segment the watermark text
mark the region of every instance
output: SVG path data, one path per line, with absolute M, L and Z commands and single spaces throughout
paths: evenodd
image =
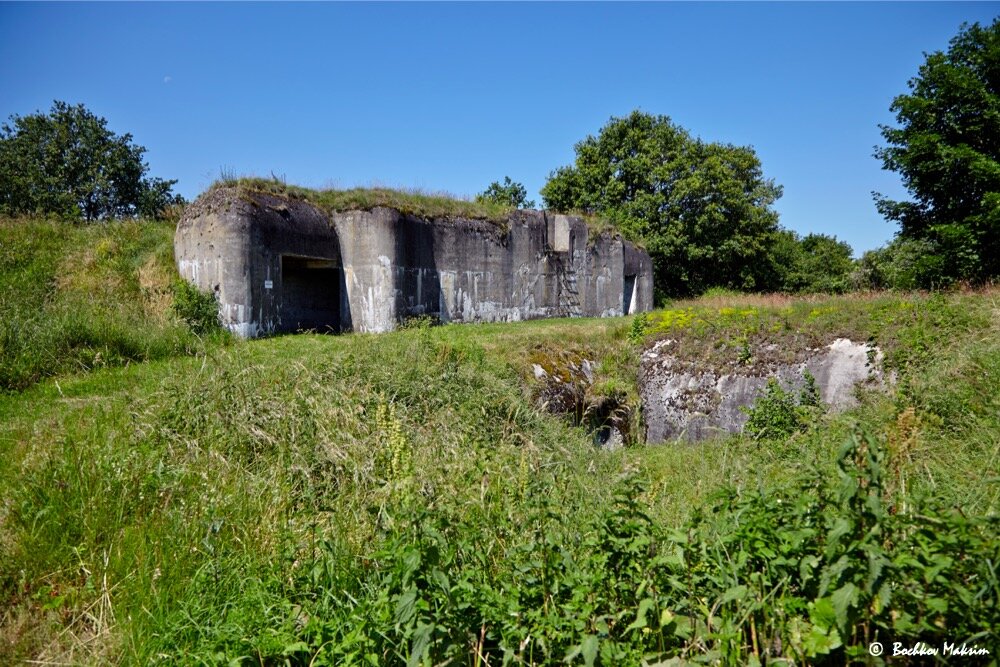
M 990 650 L 977 644 L 971 644 L 945 641 L 940 645 L 930 645 L 924 642 L 918 642 L 909 646 L 901 642 L 892 642 L 891 649 L 888 654 L 892 656 L 918 657 L 925 656 L 942 656 L 975 657 L 990 656 Z M 873 642 L 869 647 L 870 655 L 879 656 L 886 652 L 886 648 L 881 642 Z

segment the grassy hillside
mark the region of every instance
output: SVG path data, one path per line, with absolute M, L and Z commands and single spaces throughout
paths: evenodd
M 996 292 L 799 299 L 718 294 L 637 318 L 411 328 L 386 335 L 288 336 L 250 342 L 201 342 L 170 317 L 168 292 L 159 304 L 143 296 L 143 266 L 161 267 L 160 286 L 170 285 L 169 227 L 138 224 L 77 229 L 38 223 L 35 231 L 2 229 L 23 251 L 4 250 L 4 303 L 33 304 L 19 321 L 20 350 L 39 350 L 38 340 L 66 341 L 62 323 L 73 317 L 106 317 L 100 331 L 128 331 L 147 347 L 104 364 L 78 355 L 122 349 L 108 337 L 78 347 L 65 342 L 44 366 L 12 361 L 6 368 L 26 368 L 0 402 L 0 662 L 242 664 L 638 664 L 676 657 L 706 663 L 744 664 L 784 658 L 811 663 L 865 659 L 870 641 L 994 643 L 1000 619 L 1000 479 L 1000 342 Z M 532 363 L 552 369 L 585 357 L 598 365 L 591 398 L 613 397 L 637 413 L 635 382 L 639 350 L 658 337 L 671 337 L 689 359 L 724 366 L 750 355 L 819 344 L 841 334 L 882 344 L 897 382 L 889 394 L 868 394 L 851 414 L 803 413 L 798 429 L 782 438 L 734 437 L 701 444 L 598 450 L 585 430 L 538 409 Z M 6 285 L 37 289 L 32 301 Z M 51 276 L 43 290 L 28 275 Z
M 56 221 L 0 218 L 0 391 L 22 389 L 46 376 L 192 353 L 202 345 L 170 311 L 170 286 L 176 275 L 173 260 L 173 225 L 168 223 L 132 222 L 78 226 Z

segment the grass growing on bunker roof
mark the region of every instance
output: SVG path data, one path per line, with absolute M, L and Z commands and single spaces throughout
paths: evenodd
M 338 212 L 354 210 L 370 210 L 377 207 L 393 208 L 404 214 L 427 218 L 465 218 L 485 220 L 499 225 L 505 224 L 513 208 L 458 197 L 446 192 L 428 192 L 418 189 L 400 189 L 380 187 L 319 190 L 286 184 L 280 180 L 251 177 L 221 178 L 211 188 L 234 187 L 243 192 L 272 194 L 307 201 L 329 212 Z
M 274 178 L 223 176 L 211 186 L 210 190 L 221 188 L 235 188 L 240 192 L 269 194 L 307 201 L 329 212 L 341 212 L 355 210 L 370 210 L 377 207 L 393 208 L 404 214 L 422 218 L 452 219 L 461 218 L 487 221 L 505 228 L 510 216 L 516 209 L 499 204 L 462 197 L 444 191 L 430 192 L 417 188 L 357 187 L 346 189 L 314 189 L 291 185 Z M 578 212 L 571 213 L 586 220 L 589 231 L 588 243 L 592 243 L 603 234 L 618 235 L 618 231 L 611 222 L 603 218 Z

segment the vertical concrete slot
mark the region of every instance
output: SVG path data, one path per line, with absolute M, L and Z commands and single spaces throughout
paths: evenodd
M 624 275 L 624 282 L 622 312 L 623 315 L 632 314 L 636 311 L 635 297 L 636 281 L 636 275 Z
M 342 270 L 335 260 L 287 255 L 281 255 L 282 300 L 280 322 L 282 331 L 315 330 L 319 332 L 337 332 L 341 330 L 340 322 Z

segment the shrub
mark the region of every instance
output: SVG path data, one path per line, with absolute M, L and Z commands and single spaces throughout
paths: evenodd
M 628 336 L 628 340 L 632 343 L 638 345 L 642 343 L 651 326 L 650 317 L 647 313 L 641 312 L 634 316 L 630 325 Z
M 939 246 L 936 242 L 926 239 L 910 239 L 898 237 L 884 247 L 866 252 L 849 279 L 855 289 L 881 289 L 912 290 L 918 288 L 939 288 L 949 286 L 952 281 L 947 275 Z
M 501 206 L 518 209 L 529 209 L 534 208 L 536 202 L 527 199 L 527 191 L 521 183 L 515 182 L 507 175 L 503 184 L 497 181 L 492 182 L 486 190 L 476 196 L 476 201 L 480 203 L 489 203 Z
M 786 438 L 796 432 L 802 430 L 808 425 L 810 418 L 820 406 L 819 391 L 814 377 L 806 370 L 804 376 L 805 384 L 797 396 L 790 390 L 783 389 L 775 378 L 769 378 L 764 395 L 758 399 L 751 408 L 741 408 L 749 417 L 744 429 L 745 433 L 758 440 L 773 440 Z
M 196 286 L 182 279 L 178 279 L 172 285 L 173 302 L 172 307 L 174 313 L 189 326 L 194 333 L 201 335 L 222 329 L 219 317 L 219 306 L 216 296 L 211 292 L 199 290 Z

